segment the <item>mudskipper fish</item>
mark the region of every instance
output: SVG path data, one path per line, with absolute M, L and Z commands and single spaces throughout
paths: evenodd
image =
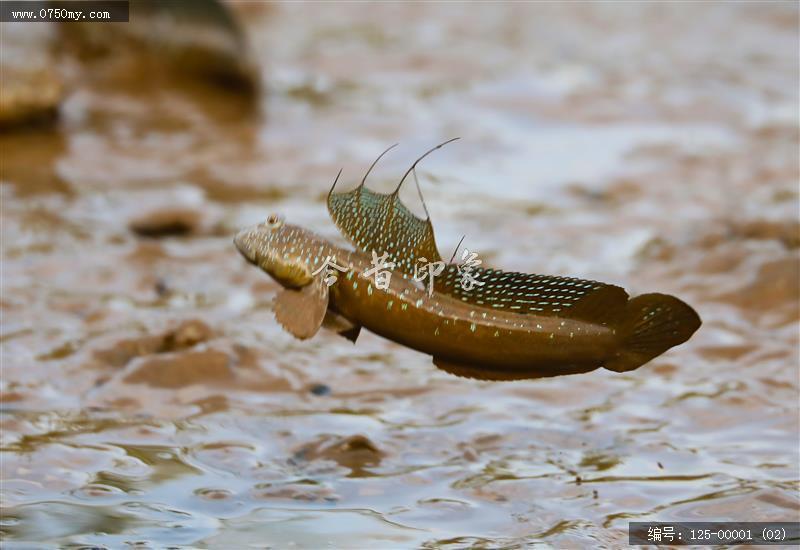
M 270 275 L 283 287 L 274 300 L 274 312 L 278 323 L 300 340 L 313 337 L 324 324 L 355 343 L 362 327 L 388 339 L 432 356 L 434 365 L 452 374 L 483 380 L 518 380 L 587 372 L 601 367 L 618 372 L 633 370 L 688 339 L 701 325 L 699 315 L 688 305 L 672 295 L 652 293 L 631 298 L 618 286 L 578 278 L 520 273 L 477 267 L 471 272 L 478 283 L 468 287 L 461 284 L 462 264 L 443 262 L 437 248 L 430 217 L 418 218 L 400 200 L 398 194 L 404 181 L 424 157 L 445 144 L 439 144 L 416 160 L 391 194 L 374 193 L 365 187 L 367 176 L 386 151 L 374 161 L 357 188 L 348 192 L 334 192 L 341 170 L 328 194 L 327 205 L 333 222 L 356 249 L 350 250 L 336 245 L 306 229 L 286 223 L 276 215 L 235 235 L 234 244 L 246 259 Z M 432 289 L 416 280 L 420 261 L 443 263 Z M 380 285 L 370 274 L 379 255 L 383 264 L 392 266 L 388 284 Z M 327 264 L 336 266 L 337 271 L 322 268 Z

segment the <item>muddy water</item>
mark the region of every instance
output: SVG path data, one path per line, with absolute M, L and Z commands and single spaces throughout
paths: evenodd
M 186 82 L 123 55 L 85 61 L 59 50 L 53 76 L 64 87 L 57 124 L 2 133 L 2 533 L 7 544 L 312 548 L 511 547 L 541 542 L 560 548 L 624 545 L 629 520 L 800 520 L 798 414 L 799 233 L 798 224 L 798 37 L 796 4 L 667 4 L 361 5 L 233 5 L 245 27 L 264 86 L 253 103 L 236 94 Z M 539 381 L 496 384 L 459 379 L 436 370 L 427 357 L 365 333 L 355 346 L 328 332 L 302 343 L 281 332 L 269 308 L 276 285 L 239 258 L 230 241 L 235 229 L 280 211 L 291 221 L 338 239 L 322 198 L 339 168 L 352 185 L 387 144 L 402 143 L 370 177 L 375 189 L 388 189 L 412 158 L 432 144 L 456 135 L 464 138 L 428 159 L 419 173 L 442 253 L 447 257 L 461 236 L 487 263 L 507 269 L 587 277 L 621 284 L 633 293 L 659 291 L 677 294 L 697 308 L 705 324 L 690 342 L 626 375 L 603 371 Z M 49 31 L 12 32 L 4 27 L 4 44 L 32 66 Z M 412 187 L 405 200 L 419 211 Z

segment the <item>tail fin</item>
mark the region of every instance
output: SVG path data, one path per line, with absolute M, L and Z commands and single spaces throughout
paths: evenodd
M 673 296 L 654 293 L 635 297 L 627 303 L 626 318 L 621 327 L 622 345 L 616 356 L 605 362 L 605 368 L 619 372 L 629 371 L 639 367 L 671 348 L 684 342 L 700 327 L 701 321 L 697 313 L 690 306 Z

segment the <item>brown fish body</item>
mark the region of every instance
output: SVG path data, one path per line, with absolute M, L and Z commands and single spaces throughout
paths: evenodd
M 379 194 L 366 189 L 363 182 L 350 192 L 328 193 L 328 209 L 335 224 L 356 249 L 352 251 L 335 245 L 323 238 L 273 216 L 263 223 L 240 232 L 233 241 L 242 254 L 285 287 L 275 298 L 275 316 L 279 323 L 297 338 L 311 338 L 323 324 L 355 342 L 362 327 L 398 343 L 431 355 L 437 367 L 456 375 L 489 380 L 510 380 L 572 374 L 603 367 L 618 372 L 633 370 L 689 338 L 702 324 L 695 310 L 674 296 L 654 293 L 631 297 L 619 286 L 570 277 L 529 274 L 482 268 L 472 262 L 468 266 L 443 263 L 437 248 L 430 219 L 419 219 L 398 200 L 399 185 L 392 194 Z M 431 292 L 414 277 L 421 262 L 443 266 Z M 391 273 L 388 286 L 378 284 L 375 270 Z M 473 284 L 464 284 L 464 272 L 474 275 Z
M 343 272 L 335 272 L 336 280 L 329 288 L 328 310 L 347 320 L 352 326 L 363 327 L 383 337 L 432 356 L 437 366 L 455 374 L 477 378 L 499 380 L 542 377 L 585 372 L 603 366 L 605 360 L 613 356 L 620 344 L 615 327 L 560 316 L 525 314 L 477 306 L 436 291 L 431 293 L 420 283 L 403 273 L 392 272 L 387 288 L 378 288 L 375 278 L 364 274 L 373 266 L 366 254 L 341 248 L 314 234 L 295 226 L 287 226 L 283 229 L 292 245 L 288 250 L 316 270 L 322 268 L 325 258 L 347 269 Z M 252 261 L 267 272 L 271 271 L 262 254 L 256 254 Z
M 602 367 L 604 359 L 611 357 L 619 344 L 615 328 L 569 318 L 514 313 L 475 306 L 434 291 L 431 295 L 411 278 L 398 273 L 392 275 L 388 289 L 378 289 L 373 278 L 363 278 L 363 273 L 371 266 L 365 255 L 339 249 L 338 256 L 354 266 L 346 274 L 342 274 L 330 289 L 330 307 L 350 321 L 386 338 L 434 357 L 436 362 L 452 366 L 461 365 L 491 379 L 526 378 L 583 372 Z

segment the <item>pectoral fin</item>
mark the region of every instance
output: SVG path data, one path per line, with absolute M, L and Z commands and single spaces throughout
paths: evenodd
M 283 289 L 276 296 L 274 302 L 274 311 L 276 319 L 289 333 L 300 339 L 309 339 L 317 333 L 324 320 L 329 301 L 328 288 L 323 277 L 317 276 L 311 283 L 299 289 Z
M 361 326 L 353 323 L 344 317 L 329 310 L 328 310 L 324 316 L 323 325 L 326 328 L 333 331 L 342 336 L 355 343 L 360 333 Z

